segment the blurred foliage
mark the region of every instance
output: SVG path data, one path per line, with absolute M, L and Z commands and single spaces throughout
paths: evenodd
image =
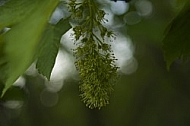
M 4 33 L 0 35 L 0 44 L 4 44 L 6 46 L 0 47 L 3 53 L 1 58 L 0 60 L 1 74 L 1 78 L 5 84 L 5 87 L 1 95 L 2 97 L 9 87 L 10 88 L 13 83 L 25 72 L 35 59 L 36 48 L 37 48 L 40 41 L 40 37 L 43 33 L 45 28 L 48 23 L 48 20 L 57 5 L 59 1 L 57 0 L 55 1 L 51 0 L 45 1 L 41 1 L 39 2 L 35 0 L 31 6 L 30 5 L 30 1 L 26 0 L 25 1 L 15 2 L 16 1 L 7 1 L 4 6 L 1 7 L 1 13 L 5 13 L 1 16 L 0 25 L 0 30 L 4 29 L 6 27 L 11 28 L 9 31 Z M 27 12 L 25 13 L 22 11 L 27 10 L 28 6 L 30 6 L 29 11 L 31 7 L 33 11 L 30 11 L 29 15 Z M 14 2 L 17 4 L 18 3 L 18 5 L 14 5 Z M 23 16 L 18 16 L 21 15 Z M 15 18 L 16 20 L 13 19 Z
M 41 102 L 42 92 L 46 89 L 45 85 L 46 81 L 41 76 L 37 75 L 33 76 L 25 75 L 26 84 L 25 87 L 20 90 L 20 93 L 14 93 L 9 89 L 10 93 L 5 94 L 5 98 L 0 100 L 0 126 L 39 126 L 43 125 L 48 126 L 60 126 L 64 125 L 69 126 L 142 126 L 166 126 L 170 125 L 175 126 L 186 126 L 190 125 L 190 91 L 190 70 L 189 61 L 183 62 L 179 59 L 174 61 L 171 65 L 170 71 L 167 71 L 162 48 L 162 41 L 164 37 L 164 33 L 165 29 L 178 12 L 172 5 L 174 1 L 159 0 L 150 0 L 153 6 L 153 11 L 151 15 L 147 17 L 143 17 L 139 23 L 132 25 L 127 25 L 119 29 L 123 34 L 131 38 L 135 47 L 135 57 L 138 62 L 138 68 L 135 73 L 128 75 L 121 75 L 120 79 L 115 87 L 115 91 L 111 96 L 110 105 L 100 110 L 92 110 L 85 107 L 81 102 L 78 96 L 78 81 L 74 80 L 72 77 L 65 80 L 62 89 L 58 92 L 50 92 L 54 95 L 58 94 L 58 102 L 54 106 L 48 107 Z M 11 99 L 21 100 L 25 103 L 20 108 L 11 108 L 6 106 L 7 101 Z M 135 3 L 139 0 L 133 0 L 130 4 L 130 9 L 127 13 L 135 10 Z M 120 23 L 123 15 L 119 16 L 115 15 L 113 20 L 117 23 Z M 20 99 L 13 98 L 17 94 Z M 25 94 L 21 95 L 24 90 Z M 13 89 L 17 92 L 19 90 Z M 188 34 L 189 30 L 185 33 Z
M 164 43 L 164 50 L 165 60 L 167 61 L 167 65 L 168 69 L 173 61 L 177 58 L 181 58 L 186 59 L 190 56 L 190 39 L 189 35 L 190 29 L 190 2 L 186 2 L 186 3 L 179 14 L 173 19 L 171 23 L 168 27 L 170 27 L 166 30 L 168 30 L 168 32 L 165 37 L 163 41 Z

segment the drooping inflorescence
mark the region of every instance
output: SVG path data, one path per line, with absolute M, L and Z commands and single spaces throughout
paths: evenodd
M 115 64 L 116 59 L 111 48 L 110 41 L 105 42 L 105 38 L 113 38 L 113 33 L 106 28 L 103 24 L 108 21 L 104 17 L 106 13 L 102 10 L 98 8 L 96 3 L 92 0 L 83 0 L 82 2 L 78 2 L 75 0 L 70 0 L 69 4 L 69 10 L 71 14 L 71 18 L 75 21 L 75 26 L 73 27 L 75 42 L 77 46 L 73 51 L 74 55 L 76 58 L 75 66 L 79 72 L 79 74 L 81 81 L 79 87 L 80 92 L 81 92 L 80 96 L 81 96 L 83 102 L 90 108 L 100 108 L 109 104 L 109 100 L 110 94 L 113 90 L 113 86 L 118 78 L 117 72 L 118 68 Z

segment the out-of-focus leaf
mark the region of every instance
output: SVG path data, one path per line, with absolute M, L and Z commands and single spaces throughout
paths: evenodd
M 35 8 L 34 6 L 36 5 L 37 1 L 35 0 L 9 0 L 5 1 L 4 5 L 0 6 L 0 30 L 5 27 L 9 27 L 14 25 L 18 23 L 27 17 L 28 14 L 32 12 L 31 11 Z
M 59 0 L 40 0 L 42 1 L 38 1 L 35 5 L 34 11 L 29 15 L 28 15 L 26 19 L 21 22 L 13 27 L 12 28 L 12 29 L 3 35 L 3 40 L 5 43 L 5 53 L 7 61 L 7 66 L 6 64 L 7 69 L 7 73 L 6 78 L 5 87 L 3 91 L 2 96 L 6 91 L 16 80 L 20 75 L 22 75 L 31 64 L 34 60 L 34 57 L 37 46 L 42 35 L 45 29 L 49 19 L 53 11 L 59 2 Z
M 2 99 L 7 101 L 8 100 L 17 100 L 21 101 L 25 99 L 27 95 L 26 94 L 26 93 L 23 88 L 16 86 L 12 86 L 12 87 L 8 89 L 6 93 Z
M 2 39 L 2 35 L 0 35 L 0 85 L 4 83 L 6 75 L 6 63 L 7 63 L 5 55 L 4 50 L 3 50 L 5 46 L 5 44 Z
M 41 74 L 47 77 L 47 79 L 50 79 L 52 69 L 53 69 L 55 62 L 58 51 L 59 50 L 60 40 L 63 34 L 68 31 L 71 27 L 68 19 L 64 20 L 62 19 L 55 25 L 48 25 L 48 26 L 42 38 L 42 41 L 40 46 L 40 50 L 36 67 Z
M 174 2 L 176 6 L 176 7 L 180 7 L 180 8 L 184 6 L 187 1 L 188 0 L 175 0 Z
M 168 70 L 170 66 L 173 61 L 178 58 L 184 58 L 184 59 L 190 56 L 190 9 L 189 2 L 187 2 L 186 5 L 173 21 L 172 21 L 167 30 L 168 30 L 166 35 L 163 41 L 164 46 L 163 44 L 164 54 L 165 60 L 167 64 L 167 66 Z

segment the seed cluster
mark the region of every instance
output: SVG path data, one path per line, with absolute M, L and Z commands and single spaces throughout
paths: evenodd
M 112 38 L 113 33 L 103 26 L 102 23 L 105 23 L 107 21 L 104 17 L 106 13 L 98 8 L 96 3 L 92 0 L 85 0 L 82 2 L 78 2 L 75 0 L 70 0 L 69 4 L 69 11 L 71 12 L 71 16 L 73 20 L 77 21 L 78 24 L 73 28 L 75 41 L 77 48 L 73 49 L 74 55 L 76 58 L 75 66 L 79 72 L 79 75 L 81 80 L 80 84 L 79 89 L 81 93 L 80 95 L 84 103 L 90 108 L 100 108 L 109 104 L 109 97 L 115 83 L 118 78 L 117 72 L 118 68 L 115 64 L 116 59 L 111 49 L 111 45 L 105 42 L 105 38 Z

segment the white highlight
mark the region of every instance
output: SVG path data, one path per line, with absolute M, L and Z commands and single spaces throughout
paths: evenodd
M 116 58 L 118 59 L 116 63 L 120 67 L 120 71 L 125 74 L 129 74 L 133 72 L 137 69 L 137 63 L 133 56 L 134 49 L 132 43 L 132 41 L 130 39 L 125 36 L 121 34 L 118 34 L 116 39 L 112 44 L 111 42 L 113 50 Z
M 21 87 L 21 88 L 25 86 L 25 78 L 21 76 L 22 77 L 20 77 L 14 82 L 13 86 L 17 86 Z
M 110 3 L 112 12 L 117 15 L 121 15 L 127 12 L 129 8 L 129 4 L 123 1 L 119 1 L 115 2 L 111 1 Z

